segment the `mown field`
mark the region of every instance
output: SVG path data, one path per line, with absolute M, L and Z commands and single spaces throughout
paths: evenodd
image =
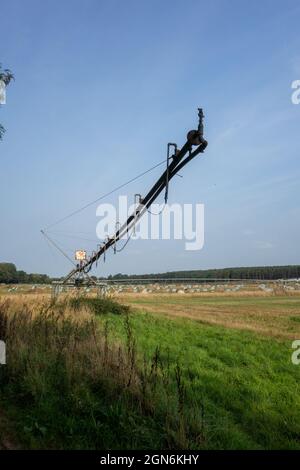
M 233 294 L 171 295 L 146 295 L 122 294 L 114 300 L 83 297 L 61 298 L 55 303 L 51 303 L 48 295 L 7 295 L 0 297 L 0 338 L 5 338 L 7 345 L 7 366 L 0 366 L 0 418 L 5 419 L 5 426 L 0 426 L 3 440 L 19 447 L 29 448 L 182 449 L 300 449 L 300 367 L 291 363 L 292 341 L 300 338 L 300 295 L 270 295 L 238 292 Z

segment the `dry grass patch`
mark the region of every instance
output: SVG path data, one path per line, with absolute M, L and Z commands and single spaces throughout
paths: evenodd
M 274 337 L 292 339 L 300 335 L 300 322 L 295 321 L 295 318 L 300 317 L 300 295 L 290 295 L 280 296 L 267 294 L 259 295 L 253 295 L 242 293 L 211 294 L 206 293 L 180 296 L 176 295 L 153 295 L 149 294 L 145 296 L 135 295 L 123 295 L 120 300 L 134 307 L 151 313 L 173 317 L 182 317 L 235 329 L 243 329 Z

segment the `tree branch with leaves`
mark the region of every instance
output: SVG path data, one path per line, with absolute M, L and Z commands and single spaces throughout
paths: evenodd
M 2 81 L 4 84 L 6 88 L 13 79 L 14 79 L 14 76 L 12 72 L 8 69 L 2 69 L 2 65 L 0 63 L 0 82 Z M 1 141 L 5 132 L 5 128 L 0 124 L 0 139 Z

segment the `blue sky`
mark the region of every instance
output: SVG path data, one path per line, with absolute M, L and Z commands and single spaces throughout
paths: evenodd
M 117 256 L 111 255 L 98 274 L 152 272 L 213 267 L 300 263 L 299 237 L 300 221 L 299 193 L 300 173 L 300 146 L 299 131 L 300 107 L 291 103 L 291 82 L 300 78 L 299 25 L 300 5 L 298 1 L 192 1 L 160 1 L 45 0 L 1 1 L 1 27 L 0 62 L 15 73 L 16 78 L 7 91 L 7 104 L 0 109 L 0 122 L 8 129 L 0 146 L 1 183 L 0 188 L 1 225 L 0 238 L 0 260 L 14 262 L 18 268 L 31 272 L 62 274 L 69 270 L 70 264 L 46 244 L 40 233 L 40 229 L 165 158 L 167 141 L 185 142 L 186 131 L 195 126 L 197 106 L 205 109 L 205 131 L 209 146 L 204 156 L 193 161 L 171 185 L 170 202 L 205 203 L 205 246 L 200 252 L 186 252 L 183 241 L 138 241 L 129 243 L 127 248 Z M 86 232 L 93 240 L 97 221 L 95 205 L 72 220 L 56 227 L 58 231 Z M 127 188 L 122 194 L 144 193 L 159 174 L 159 170 Z M 77 246 L 93 249 L 94 243 L 60 236 L 55 237 L 69 253 Z M 105 202 L 114 202 L 114 196 Z

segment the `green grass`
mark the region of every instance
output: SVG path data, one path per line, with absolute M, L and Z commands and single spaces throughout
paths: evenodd
M 289 321 L 290 320 L 294 322 L 299 323 L 300 321 L 300 316 L 293 316 L 289 317 Z
M 206 437 L 206 445 L 211 448 L 266 448 L 270 449 L 287 448 L 300 448 L 300 368 L 291 363 L 291 341 L 280 342 L 272 338 L 262 338 L 251 333 L 220 327 L 206 325 L 196 321 L 185 319 L 170 319 L 143 313 L 136 313 L 131 316 L 132 327 L 137 343 L 138 350 L 146 354 L 149 360 L 155 347 L 159 346 L 162 359 L 167 360 L 167 356 L 173 366 L 179 361 L 183 370 L 183 375 L 188 387 L 186 406 L 194 409 L 196 404 L 204 415 L 204 429 Z M 109 316 L 110 327 L 116 337 L 124 337 L 124 330 L 121 317 Z
M 10 306 L 6 303 L 0 305 L 0 335 L 7 340 L 7 366 L 0 368 L 0 408 L 4 409 L 11 423 L 14 423 L 21 447 L 32 449 L 40 448 L 77 449 L 85 449 L 102 448 L 106 449 L 157 448 L 167 441 L 163 429 L 164 417 L 145 412 L 146 406 L 142 409 L 140 398 L 128 384 L 130 355 L 121 349 L 115 350 L 109 340 L 105 329 L 100 330 L 91 318 L 78 321 L 66 314 L 70 309 L 68 304 L 47 305 L 33 317 L 30 313 L 23 310 L 14 310 L 14 305 Z M 99 300 L 93 303 L 100 309 L 110 306 L 110 311 L 127 311 L 117 304 Z M 75 315 L 80 317 L 80 308 L 76 306 Z M 13 309 L 12 317 L 6 313 L 6 309 Z
M 8 365 L 0 369 L 0 401 L 17 431 L 21 445 L 26 448 L 97 449 L 123 449 L 136 448 L 151 449 L 178 448 L 201 449 L 300 449 L 300 367 L 291 364 L 291 341 L 262 336 L 254 333 L 207 324 L 194 320 L 153 315 L 139 311 L 128 313 L 128 309 L 110 300 L 84 298 L 69 302 L 46 305 L 32 316 L 28 309 L 5 303 L 0 306 L 0 336 L 7 339 Z M 90 308 L 91 315 L 87 317 L 82 308 Z
M 109 298 L 98 298 L 80 297 L 70 298 L 69 305 L 75 310 L 79 311 L 83 307 L 87 307 L 96 315 L 103 315 L 107 314 L 122 315 L 129 313 L 129 307 L 121 304 Z
M 300 296 L 264 296 L 258 295 L 246 296 L 242 294 L 240 295 L 229 296 L 220 295 L 208 297 L 195 295 L 177 296 L 178 295 L 139 297 L 139 296 L 124 298 L 136 309 L 160 315 L 164 314 L 170 317 L 186 317 L 195 320 L 202 321 L 203 323 L 222 326 L 229 329 L 234 328 L 242 329 L 246 331 L 251 331 L 262 336 L 270 336 L 275 337 L 280 340 L 292 340 L 300 337 Z

